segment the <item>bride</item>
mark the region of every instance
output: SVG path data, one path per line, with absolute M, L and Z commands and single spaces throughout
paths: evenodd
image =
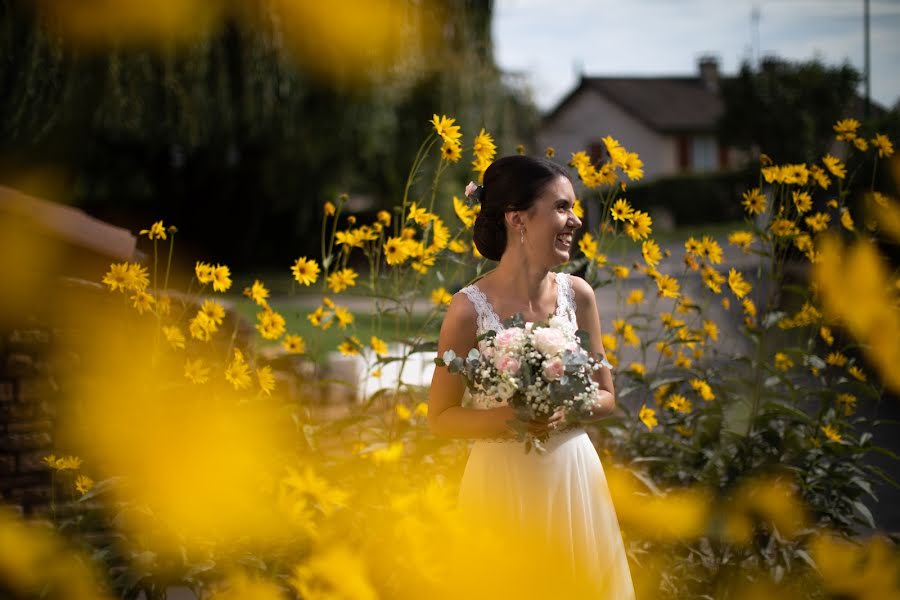
M 562 409 L 547 420 L 526 423 L 533 435 L 550 434 L 545 453 L 527 452 L 511 433 L 510 423 L 518 417 L 510 406 L 496 399 L 475 396 L 464 406 L 464 379 L 439 366 L 435 371 L 429 393 L 429 425 L 435 436 L 475 439 L 460 486 L 459 509 L 473 531 L 487 526 L 509 541 L 506 551 L 539 552 L 553 564 L 542 563 L 542 572 L 520 572 L 515 575 L 530 597 L 542 597 L 537 581 L 551 579 L 557 592 L 568 590 L 566 597 L 632 599 L 634 592 L 621 534 L 599 456 L 582 426 L 568 426 Z M 526 321 L 542 321 L 555 314 L 566 318 L 571 327 L 588 331 L 592 351 L 600 358 L 606 358 L 601 341 L 601 327 L 593 289 L 583 279 L 551 270 L 569 260 L 574 233 L 582 224 L 573 211 L 575 199 L 573 186 L 565 170 L 549 160 L 510 155 L 495 161 L 484 174 L 484 185 L 476 190 L 482 206 L 474 226 L 474 241 L 481 255 L 500 262 L 495 270 L 454 295 L 441 328 L 437 355 L 450 350 L 463 357 L 476 345 L 476 337 L 487 330 L 500 330 L 504 319 L 520 312 Z M 603 367 L 593 374 L 601 389 L 586 420 L 597 420 L 609 415 L 616 406 L 610 369 Z M 494 561 L 499 558 L 495 552 L 472 560 Z

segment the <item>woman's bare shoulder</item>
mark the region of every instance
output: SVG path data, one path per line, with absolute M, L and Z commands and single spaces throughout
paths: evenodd
M 581 277 L 574 275 L 570 275 L 571 287 L 572 287 L 577 307 L 586 306 L 593 306 L 596 302 L 595 291 L 589 283 Z

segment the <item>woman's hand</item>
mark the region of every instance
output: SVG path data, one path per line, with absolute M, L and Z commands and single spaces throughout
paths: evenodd
M 526 422 L 529 433 L 536 437 L 543 437 L 560 428 L 566 423 L 566 409 L 561 407 L 548 417 L 533 419 Z

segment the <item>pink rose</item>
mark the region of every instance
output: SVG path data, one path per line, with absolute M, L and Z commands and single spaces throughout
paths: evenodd
M 550 380 L 556 380 L 562 377 L 565 370 L 565 366 L 561 358 L 555 357 L 545 363 L 542 371 L 545 379 Z
M 500 372 L 514 375 L 518 373 L 521 367 L 519 360 L 513 356 L 504 354 L 499 356 L 498 360 L 494 364 Z
M 476 192 L 478 188 L 477 184 L 471 181 L 470 181 L 466 187 L 465 190 L 465 195 L 468 197 L 472 197 L 472 195 Z
M 543 354 L 551 356 L 560 353 L 566 349 L 568 340 L 565 335 L 561 330 L 554 328 L 537 328 L 534 334 L 534 345 L 537 350 Z
M 495 352 L 495 348 L 491 344 L 484 340 L 479 343 L 479 350 L 482 356 L 488 359 L 490 359 L 494 356 Z
M 524 333 L 522 329 L 513 327 L 500 331 L 495 338 L 495 346 L 500 349 L 505 349 L 514 348 L 522 344 L 524 340 Z

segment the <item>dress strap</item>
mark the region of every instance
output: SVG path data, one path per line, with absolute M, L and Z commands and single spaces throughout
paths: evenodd
M 485 295 L 474 283 L 461 289 L 460 292 L 464 293 L 476 309 L 477 317 L 477 328 L 479 335 L 489 330 L 498 331 L 503 327 L 498 316 Z
M 561 272 L 556 274 L 557 292 L 557 302 L 556 315 L 567 319 L 571 324 L 573 328 L 577 329 L 576 310 L 576 304 L 570 275 L 566 273 Z

